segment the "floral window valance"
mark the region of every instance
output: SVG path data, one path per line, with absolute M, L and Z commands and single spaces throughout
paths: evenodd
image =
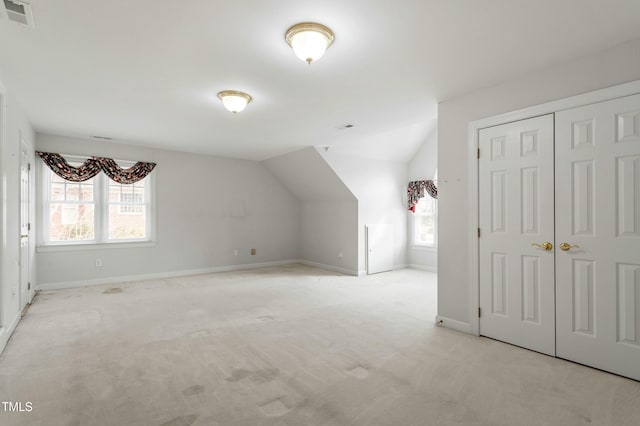
M 92 178 L 102 171 L 111 179 L 118 183 L 125 184 L 131 184 L 139 181 L 145 178 L 155 167 L 157 163 L 143 162 L 137 162 L 130 168 L 123 169 L 112 158 L 94 157 L 86 160 L 83 164 L 78 167 L 71 166 L 60 154 L 54 153 L 49 153 L 36 151 L 46 165 L 57 175 L 66 180 L 73 182 L 82 182 Z
M 435 199 L 439 198 L 438 197 L 438 190 L 433 180 L 422 180 L 418 181 L 413 181 L 408 184 L 407 196 L 408 210 L 415 212 L 415 207 L 419 200 L 425 196 L 425 192 Z

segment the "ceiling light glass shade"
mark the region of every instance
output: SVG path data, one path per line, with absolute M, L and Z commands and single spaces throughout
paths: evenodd
M 323 56 L 328 47 L 333 43 L 335 36 L 331 29 L 321 24 L 307 22 L 297 24 L 288 29 L 285 35 L 286 40 L 293 50 L 296 56 L 309 64 Z
M 252 97 L 248 94 L 243 92 L 231 90 L 226 90 L 218 93 L 218 96 L 222 102 L 226 109 L 235 114 L 244 110 L 248 104 L 248 103 L 252 101 Z

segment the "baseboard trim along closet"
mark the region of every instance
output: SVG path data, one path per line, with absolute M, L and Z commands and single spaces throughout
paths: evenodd
M 16 328 L 22 317 L 19 313 L 9 327 L 0 327 L 0 354 L 1 355 L 8 342 Z
M 436 316 L 436 324 L 443 327 L 448 328 L 469 334 L 473 334 L 471 324 L 455 320 L 442 316 Z

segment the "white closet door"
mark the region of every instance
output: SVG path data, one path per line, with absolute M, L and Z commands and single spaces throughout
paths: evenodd
M 373 274 L 393 270 L 393 234 L 391 225 L 385 224 L 371 224 L 366 226 L 367 274 Z
M 557 356 L 640 380 L 640 96 L 636 95 L 556 113 L 556 207 L 557 329 Z M 561 242 L 576 246 L 565 251 L 560 249 Z
M 480 288 L 480 331 L 482 335 L 548 354 L 555 355 L 554 268 L 553 247 L 548 250 L 531 244 L 554 243 L 554 192 L 553 161 L 554 149 L 553 114 L 480 130 L 479 135 L 480 156 L 479 163 L 479 219 L 481 234 L 479 242 Z

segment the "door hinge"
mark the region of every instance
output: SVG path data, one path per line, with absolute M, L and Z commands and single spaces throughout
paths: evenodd
M 31 288 L 31 284 L 32 283 L 28 282 L 28 290 L 32 289 Z
M 32 224 L 28 223 L 27 228 L 28 231 L 32 230 L 31 229 L 31 225 Z
M 480 156 L 480 150 L 478 147 L 477 152 L 477 157 L 479 160 Z
M 27 170 L 30 171 L 31 169 L 31 165 L 29 162 L 28 165 Z
M 481 309 L 482 308 L 478 307 L 478 316 L 480 319 L 481 315 Z
M 478 238 L 480 238 L 481 234 L 480 228 L 477 228 L 477 234 Z

